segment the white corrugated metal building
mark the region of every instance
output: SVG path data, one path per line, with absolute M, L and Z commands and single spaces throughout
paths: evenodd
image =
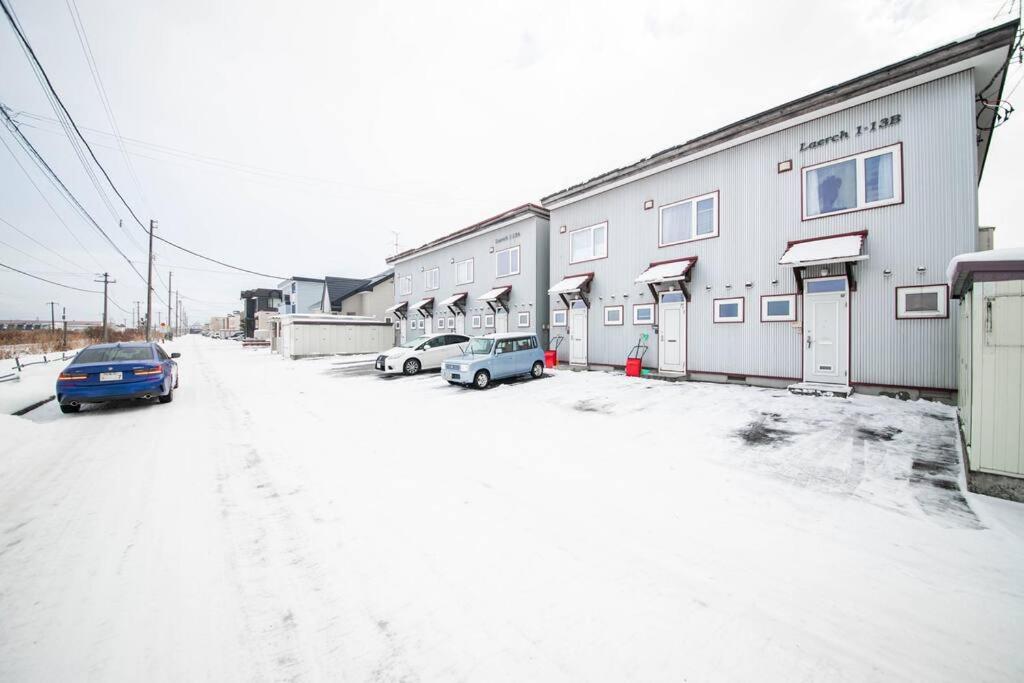
M 358 316 L 304 314 L 286 314 L 276 316 L 273 322 L 274 332 L 272 349 L 287 358 L 296 358 L 343 354 L 377 353 L 392 347 L 395 340 L 392 324 L 373 317 Z
M 958 320 L 958 403 L 969 472 L 968 480 L 971 489 L 1024 501 L 1024 248 L 976 252 L 959 256 L 951 262 L 947 273 L 951 296 L 960 300 Z

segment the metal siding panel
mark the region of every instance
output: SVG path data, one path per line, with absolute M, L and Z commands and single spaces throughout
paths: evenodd
M 621 365 L 639 331 L 629 323 L 620 328 L 603 327 L 602 306 L 652 302 L 650 292 L 632 282 L 649 262 L 696 255 L 688 317 L 689 366 L 690 370 L 786 377 L 801 377 L 801 333 L 786 323 L 760 323 L 760 295 L 792 293 L 797 290 L 792 270 L 776 265 L 789 240 L 869 229 L 866 251 L 871 259 L 855 266 L 859 287 L 851 301 L 851 379 L 856 382 L 944 388 L 955 388 L 955 305 L 948 320 L 895 321 L 895 286 L 940 283 L 950 257 L 973 249 L 977 227 L 977 201 L 972 74 L 963 72 L 761 138 L 551 211 L 551 282 L 573 272 L 594 271 L 589 358 L 592 363 Z M 903 143 L 904 204 L 808 221 L 801 221 L 801 167 L 897 143 Z M 720 192 L 720 237 L 663 248 L 658 248 L 658 206 L 716 190 Z M 609 258 L 573 265 L 568 264 L 568 231 L 608 220 Z M 713 324 L 712 299 L 735 296 L 745 298 L 746 320 L 741 324 Z M 899 125 L 855 137 L 856 127 L 894 114 L 903 116 Z M 832 135 L 846 129 L 852 138 L 802 153 L 800 143 Z M 775 164 L 792 158 L 794 171 L 778 174 Z M 655 342 L 645 365 L 658 365 Z M 654 209 L 642 210 L 645 200 L 654 200 Z M 923 276 L 915 272 L 918 264 L 927 268 Z M 894 272 L 890 278 L 881 273 L 886 267 Z

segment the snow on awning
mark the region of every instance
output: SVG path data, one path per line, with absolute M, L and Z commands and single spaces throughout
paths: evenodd
M 429 297 L 419 301 L 411 307 L 414 309 L 421 311 L 429 308 L 433 306 L 434 299 L 433 297 Z
M 676 282 L 684 280 L 697 260 L 695 256 L 666 262 L 653 263 L 636 278 L 635 283 L 652 285 L 668 282 Z
M 477 301 L 486 302 L 493 302 L 498 300 L 509 293 L 512 287 L 511 285 L 503 285 L 490 290 L 481 296 L 477 298 Z
M 385 313 L 389 313 L 402 312 L 408 306 L 408 302 L 403 301 L 395 305 L 385 309 Z
M 864 241 L 867 235 L 867 231 L 862 231 L 857 233 L 789 242 L 786 250 L 779 262 L 780 265 L 790 266 L 795 268 L 836 263 L 846 263 L 864 260 L 868 259 L 868 255 L 862 253 Z
M 548 294 L 555 294 L 559 295 L 577 293 L 581 291 L 593 278 L 593 273 L 587 273 L 587 274 L 567 276 L 560 281 L 548 290 Z
M 439 305 L 441 307 L 449 307 L 464 302 L 467 296 L 467 292 L 461 292 L 453 295 L 441 301 Z

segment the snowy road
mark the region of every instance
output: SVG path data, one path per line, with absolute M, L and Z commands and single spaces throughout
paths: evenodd
M 434 375 L 386 380 L 339 359 L 289 362 L 231 343 L 188 337 L 170 348 L 181 352 L 181 388 L 170 405 L 111 405 L 64 417 L 52 402 L 23 418 L 0 418 L 0 681 L 315 681 L 1021 680 L 1024 676 L 1024 506 L 959 493 L 955 480 L 955 430 L 947 407 L 867 397 L 829 401 L 749 388 L 639 381 L 596 373 L 568 373 L 477 392 L 449 387 Z

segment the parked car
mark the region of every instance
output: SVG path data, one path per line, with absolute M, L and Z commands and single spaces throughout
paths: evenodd
M 544 352 L 535 334 L 507 333 L 500 333 L 476 337 L 471 340 L 465 354 L 445 361 L 442 366 L 442 375 L 449 383 L 459 385 L 472 385 L 480 389 L 487 388 L 494 380 L 530 374 L 534 378 L 540 378 L 544 371 Z
M 389 374 L 403 373 L 407 375 L 414 375 L 425 369 L 440 369 L 443 360 L 463 354 L 463 349 L 470 340 L 467 335 L 439 333 L 417 337 L 389 350 L 377 357 L 375 365 L 376 369 Z
M 180 357 L 180 353 L 167 354 L 156 342 L 128 342 L 91 345 L 81 350 L 58 377 L 55 394 L 62 413 L 78 413 L 83 403 L 99 403 L 117 400 L 157 398 L 161 404 L 173 401 L 173 391 L 179 386 L 178 366 L 174 359 Z

